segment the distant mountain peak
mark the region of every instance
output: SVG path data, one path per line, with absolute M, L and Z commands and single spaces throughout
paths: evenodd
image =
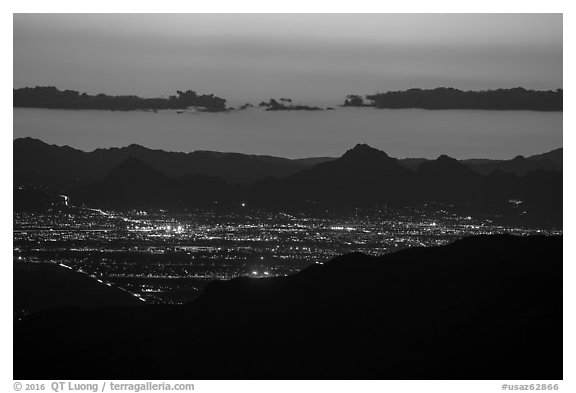
M 42 147 L 51 146 L 51 145 L 39 139 L 38 139 L 31 137 L 24 137 L 22 138 L 18 138 L 13 141 L 14 145 L 19 146 L 23 146 L 27 147 L 32 146 L 37 146 Z
M 37 142 L 41 143 L 46 144 L 46 143 L 39 139 L 27 136 L 28 137 L 23 137 L 15 139 L 14 141 L 15 143 L 32 142 Z
M 359 143 L 353 148 L 347 151 L 341 158 L 366 158 L 375 157 L 390 158 L 386 153 L 382 151 L 372 147 L 367 144 Z
M 449 156 L 445 154 L 441 154 L 436 160 L 427 161 L 423 163 L 419 166 L 419 171 L 424 174 L 431 175 L 431 174 L 444 176 L 453 175 L 469 176 L 475 173 L 467 167 L 462 163 L 456 159 Z
M 145 151 L 150 150 L 150 149 L 144 146 L 134 143 L 133 143 L 123 148 L 129 151 Z
M 436 161 L 449 163 L 450 162 L 457 162 L 459 161 L 445 154 L 443 154 L 439 156 Z
M 13 140 L 13 144 L 14 148 L 22 150 L 27 150 L 27 154 L 35 155 L 41 152 L 44 153 L 53 153 L 57 152 L 76 153 L 80 153 L 82 152 L 70 146 L 66 145 L 62 145 L 50 144 L 43 141 L 39 139 L 31 137 L 24 137 Z

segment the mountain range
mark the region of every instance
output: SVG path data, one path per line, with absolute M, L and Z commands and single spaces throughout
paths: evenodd
M 436 202 L 464 206 L 469 213 L 489 213 L 493 215 L 510 217 L 529 223 L 534 220 L 541 225 L 561 225 L 562 207 L 562 149 L 533 157 L 499 161 L 489 160 L 460 161 L 443 155 L 434 160 L 404 161 L 389 156 L 384 152 L 364 144 L 358 144 L 338 158 L 314 158 L 302 160 L 292 160 L 274 157 L 212 152 L 172 153 L 132 145 L 125 148 L 100 149 L 87 153 L 67 147 L 52 146 L 33 139 L 14 140 L 15 208 L 27 209 L 27 202 L 41 200 L 38 188 L 47 187 L 70 196 L 73 203 L 113 209 L 158 208 L 181 209 L 202 205 L 248 203 L 252 206 L 279 208 L 321 208 L 325 206 L 373 206 L 377 204 L 412 206 Z
M 14 140 L 13 144 L 14 158 L 14 185 L 33 184 L 62 187 L 66 187 L 89 184 L 104 179 L 108 172 L 130 157 L 136 158 L 170 176 L 177 176 L 195 174 L 220 177 L 230 184 L 245 184 L 271 177 L 279 178 L 289 176 L 317 164 L 337 159 L 333 157 L 317 157 L 302 159 L 289 159 L 263 155 L 250 155 L 238 153 L 226 153 L 207 151 L 195 151 L 190 153 L 172 152 L 148 148 L 135 144 L 120 148 L 97 149 L 91 152 L 86 152 L 67 146 L 50 145 L 40 140 L 28 137 Z M 489 174 L 497 170 L 522 176 L 531 171 L 539 169 L 561 171 L 563 149 L 559 148 L 546 153 L 527 157 L 519 156 L 510 160 L 468 159 L 461 162 L 480 174 Z M 415 171 L 420 164 L 430 160 L 423 158 L 406 158 L 399 160 L 400 164 Z
M 268 177 L 283 177 L 331 158 L 315 158 L 295 160 L 262 155 L 249 155 L 237 153 L 225 153 L 206 151 L 197 151 L 189 153 L 171 152 L 151 149 L 134 144 L 121 148 L 97 149 L 91 152 L 86 152 L 66 146 L 49 145 L 35 138 L 20 138 L 13 141 L 14 159 L 14 181 L 15 185 L 36 184 L 59 187 L 71 187 L 93 183 L 104 179 L 109 172 L 129 158 L 133 157 L 163 172 L 169 176 L 179 176 L 191 174 L 197 174 L 220 177 L 230 184 L 249 183 Z
M 445 246 L 409 249 L 378 257 L 355 254 L 340 256 L 322 265 L 315 264 L 294 275 L 262 279 L 246 278 L 211 282 L 198 300 L 180 306 L 158 305 L 91 309 L 65 308 L 42 311 L 31 315 L 14 326 L 14 379 L 193 379 L 412 379 L 537 380 L 562 379 L 563 324 L 562 237 L 494 235 L 466 238 Z

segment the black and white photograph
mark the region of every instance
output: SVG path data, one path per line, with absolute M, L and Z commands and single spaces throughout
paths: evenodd
M 14 381 L 72 381 L 58 390 L 49 384 L 39 390 L 68 392 L 91 388 L 73 381 L 191 381 L 184 391 L 204 390 L 193 381 L 473 381 L 499 380 L 490 391 L 520 390 L 517 380 L 547 390 L 563 390 L 565 318 L 563 232 L 563 13 L 329 13 L 320 13 L 13 13 L 12 180 L 12 361 Z

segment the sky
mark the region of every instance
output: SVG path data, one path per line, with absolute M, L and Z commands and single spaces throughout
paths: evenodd
M 304 103 L 341 103 L 346 94 L 369 94 L 383 91 L 444 86 L 475 90 L 520 86 L 535 89 L 554 89 L 562 87 L 562 14 L 14 14 L 14 87 L 45 85 L 91 93 L 134 94 L 146 97 L 174 94 L 176 90 L 194 89 L 199 93 L 214 93 L 234 104 L 277 97 L 289 97 Z

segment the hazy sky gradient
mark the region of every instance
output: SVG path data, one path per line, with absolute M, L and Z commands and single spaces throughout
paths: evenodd
M 125 94 L 156 96 L 173 94 L 177 89 L 193 89 L 202 93 L 214 93 L 236 103 L 285 96 L 308 102 L 338 103 L 349 93 L 363 94 L 414 87 L 427 88 L 447 85 L 463 89 L 484 89 L 520 86 L 537 89 L 553 89 L 562 87 L 562 14 L 179 14 L 15 14 L 14 19 L 14 87 L 49 85 L 92 93 Z

